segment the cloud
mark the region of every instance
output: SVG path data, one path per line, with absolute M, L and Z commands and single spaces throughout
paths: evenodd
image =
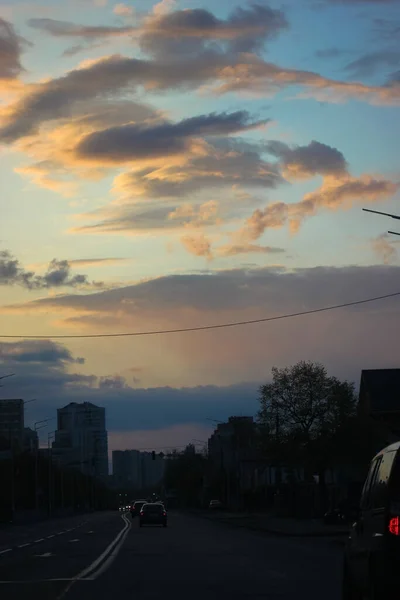
M 398 253 L 395 247 L 390 241 L 389 234 L 385 233 L 372 240 L 372 247 L 377 256 L 382 259 L 384 264 L 390 264 L 394 262 L 398 259 Z
M 29 44 L 25 39 L 17 35 L 13 26 L 11 23 L 0 17 L 0 79 L 16 79 L 24 70 L 20 58 L 25 46 Z
M 28 20 L 28 25 L 33 28 L 47 33 L 55 37 L 71 37 L 82 38 L 86 40 L 95 39 L 102 39 L 108 37 L 114 37 L 132 34 L 136 30 L 130 26 L 94 26 L 74 24 L 70 22 L 57 20 L 49 18 L 32 18 Z
M 129 124 L 92 133 L 82 139 L 75 150 L 78 159 L 93 159 L 106 162 L 117 163 L 163 158 L 172 155 L 178 155 L 186 153 L 191 150 L 192 139 L 196 136 L 219 136 L 242 132 L 257 128 L 268 123 L 267 119 L 252 122 L 249 114 L 245 111 L 238 111 L 230 114 L 226 113 L 202 115 L 185 119 L 177 123 L 164 123 L 148 126 Z
M 245 222 L 242 228 L 233 234 L 235 240 L 254 241 L 260 238 L 267 229 L 278 229 L 288 224 L 293 233 L 297 232 L 304 219 L 317 214 L 322 210 L 349 209 L 356 202 L 375 202 L 385 200 L 393 196 L 400 188 L 400 184 L 383 178 L 379 179 L 366 174 L 357 178 L 346 175 L 338 178 L 326 177 L 323 183 L 316 191 L 305 194 L 302 200 L 296 203 L 288 204 L 281 202 L 272 202 L 263 209 L 256 209 L 251 216 Z
M 18 260 L 6 249 L 0 252 L 0 285 L 19 285 L 27 289 L 32 290 L 46 289 L 62 287 L 75 287 L 90 286 L 101 287 L 103 284 L 99 282 L 90 282 L 86 275 L 81 274 L 71 275 L 71 264 L 66 260 L 61 260 L 53 259 L 48 265 L 45 275 L 38 275 L 34 272 L 25 270 Z
M 45 366 L 45 368 L 63 368 L 68 364 L 82 364 L 85 362 L 83 358 L 74 358 L 71 352 L 65 346 L 56 343 L 50 340 L 24 340 L 22 341 L 9 343 L 5 342 L 0 342 L 0 358 L 1 362 L 12 368 L 19 367 L 23 364 L 35 365 L 39 364 Z
M 134 15 L 134 8 L 128 5 L 123 3 L 118 3 L 120 4 L 115 5 L 113 9 L 113 13 L 119 16 L 128 17 L 130 17 Z
M 225 21 L 214 16 L 210 11 L 201 8 L 181 10 L 165 13 L 158 11 L 144 22 L 139 40 L 140 47 L 145 52 L 156 57 L 179 57 L 183 52 L 186 56 L 206 52 L 209 47 L 209 42 L 214 41 L 227 45 L 228 51 L 235 52 L 253 52 L 261 49 L 267 40 L 272 38 L 289 26 L 283 11 L 273 9 L 259 3 L 245 8 L 239 7 L 234 9 Z
M 284 253 L 285 249 L 277 247 L 265 246 L 258 245 L 248 243 L 250 244 L 234 245 L 230 245 L 222 246 L 217 249 L 218 256 L 227 257 L 234 256 L 242 254 L 271 254 Z
M 162 16 L 172 11 L 176 5 L 176 0 L 161 0 L 161 1 L 155 4 L 152 9 L 152 13 L 157 16 Z
M 84 266 L 94 266 L 113 265 L 132 260 L 131 258 L 125 258 L 112 257 L 108 258 L 85 258 L 70 260 L 68 260 L 68 264 L 72 267 L 79 266 L 83 267 Z
M 87 294 L 72 294 L 48 298 L 3 309 L 4 316 L 9 312 L 24 314 L 25 319 L 36 318 L 41 312 L 51 319 L 60 318 L 64 329 L 78 333 L 145 331 L 203 326 L 271 317 L 369 298 L 398 291 L 400 266 L 381 266 L 355 267 L 320 267 L 304 269 L 288 269 L 277 267 L 230 269 L 211 272 L 164 276 L 119 289 Z M 393 324 L 400 318 L 398 299 L 394 298 L 374 303 L 270 323 L 197 332 L 133 338 L 122 348 L 123 341 L 106 339 L 101 342 L 110 354 L 118 353 L 116 364 L 121 376 L 132 364 L 131 357 L 141 355 L 141 363 L 152 366 L 144 378 L 153 388 L 155 380 L 161 385 L 177 386 L 210 383 L 221 385 L 250 381 L 268 381 L 272 365 L 283 366 L 305 359 L 322 361 L 336 376 L 358 379 L 360 368 L 396 367 L 398 336 Z M 89 380 L 90 389 L 85 397 L 91 396 L 95 403 L 102 403 L 104 396 L 99 395 L 98 382 Z M 122 394 L 121 398 L 136 397 L 136 391 L 114 390 L 114 394 Z M 109 391 L 108 407 L 114 406 L 116 396 Z M 172 402 L 177 396 L 173 388 L 168 395 Z M 229 390 L 225 390 L 227 403 L 231 396 Z M 76 390 L 76 382 L 67 383 Z M 136 404 L 138 418 L 142 416 Z
M 312 140 L 307 146 L 300 146 L 290 147 L 282 142 L 273 141 L 269 143 L 267 147 L 269 152 L 281 159 L 282 168 L 284 176 L 289 179 L 307 179 L 318 174 L 325 176 L 330 175 L 336 176 L 347 173 L 347 163 L 342 153 L 337 149 L 314 140 Z
M 348 64 L 344 69 L 353 77 L 368 77 L 373 75 L 376 73 L 381 73 L 384 68 L 395 68 L 400 66 L 400 51 L 396 50 L 381 50 L 366 54 Z
M 182 243 L 187 251 L 192 254 L 199 257 L 205 257 L 209 259 L 212 258 L 211 247 L 211 242 L 204 234 L 200 234 L 195 236 L 190 236 L 188 235 L 181 238 Z

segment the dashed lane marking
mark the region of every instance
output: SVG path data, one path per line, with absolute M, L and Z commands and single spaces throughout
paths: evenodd
M 8 548 L 10 549 L 7 549 L 0 551 L 0 554 L 4 554 L 12 551 L 12 548 Z
M 31 545 L 30 541 L 29 543 L 26 543 L 18 546 L 18 548 L 23 548 Z
M 45 540 L 43 539 L 45 538 L 41 538 L 39 539 L 34 541 L 33 543 L 39 543 Z

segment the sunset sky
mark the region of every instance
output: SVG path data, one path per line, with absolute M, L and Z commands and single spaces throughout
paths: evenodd
M 224 419 L 233 414 L 256 414 L 258 385 L 269 379 L 272 366 L 284 367 L 302 359 L 323 362 L 331 374 L 358 382 L 361 368 L 399 367 L 400 312 L 398 298 L 307 316 L 233 328 L 141 337 L 86 339 L 31 339 L 27 336 L 55 336 L 178 329 L 270 317 L 400 292 L 400 238 L 386 232 L 400 230 L 400 222 L 361 211 L 363 207 L 400 215 L 400 2 L 396 0 L 303 0 L 236 2 L 232 0 L 139 0 L 121 3 L 110 0 L 0 0 L 0 374 L 15 373 L 0 389 L 0 397 L 37 398 L 26 407 L 26 424 L 55 415 L 55 409 L 71 401 L 91 401 L 107 408 L 110 449 L 172 446 L 207 438 L 214 424 L 209 419 Z

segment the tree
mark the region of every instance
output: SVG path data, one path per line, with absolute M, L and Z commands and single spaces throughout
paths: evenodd
M 293 366 L 281 369 L 274 367 L 272 371 L 273 381 L 260 387 L 260 409 L 258 416 L 264 440 L 264 447 L 277 459 L 289 466 L 304 466 L 310 475 L 318 472 L 321 485 L 324 485 L 326 469 L 334 465 L 339 458 L 345 454 L 352 442 L 352 425 L 355 419 L 356 398 L 353 384 L 328 375 L 324 366 L 318 363 L 302 361 Z

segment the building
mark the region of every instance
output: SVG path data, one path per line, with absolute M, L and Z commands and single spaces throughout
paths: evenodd
M 108 477 L 108 440 L 105 422 L 105 409 L 88 402 L 80 403 L 73 402 L 57 411 L 57 429 L 55 433 L 55 439 L 52 445 L 52 458 L 62 466 L 79 468 L 80 472 L 97 477 L 104 478 Z
M 399 440 L 400 436 L 400 369 L 370 369 L 362 371 L 361 376 L 358 406 L 358 415 L 369 435 L 370 452 L 373 453 L 377 452 L 385 446 Z
M 121 489 L 142 489 L 142 482 L 141 453 L 137 450 L 117 450 L 112 452 L 112 466 L 114 487 Z
M 142 452 L 141 455 L 142 477 L 142 489 L 147 489 L 155 487 L 159 485 L 162 481 L 164 476 L 165 468 L 165 461 L 163 456 L 155 455 L 155 459 L 153 460 L 151 452 Z
M 26 452 L 34 452 L 38 451 L 39 443 L 37 431 L 33 430 L 28 427 L 24 428 L 23 443 L 23 450 Z
M 3 449 L 12 445 L 17 449 L 22 450 L 24 437 L 24 403 L 22 399 L 0 399 L 0 443 Z
M 113 476 L 113 486 L 119 489 L 142 490 L 148 490 L 153 488 L 159 486 L 163 479 L 165 470 L 165 463 L 164 456 L 156 455 L 154 460 L 151 452 L 141 452 L 137 450 L 117 450 L 112 452 Z

